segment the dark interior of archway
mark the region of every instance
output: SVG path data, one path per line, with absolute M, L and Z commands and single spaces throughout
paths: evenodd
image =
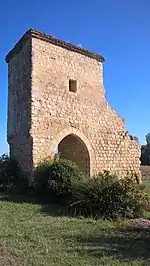
M 58 147 L 58 151 L 60 155 L 60 158 L 66 159 L 71 161 L 75 162 L 78 167 L 83 171 L 90 175 L 90 162 L 89 153 L 86 146 L 85 145 L 79 138 L 73 135 L 68 135 L 59 143 Z

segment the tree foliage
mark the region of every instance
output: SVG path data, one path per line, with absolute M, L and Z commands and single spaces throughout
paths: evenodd
M 141 164 L 144 165 L 150 165 L 150 134 L 149 132 L 146 136 L 146 143 L 147 141 L 146 145 L 142 145 L 141 148 Z

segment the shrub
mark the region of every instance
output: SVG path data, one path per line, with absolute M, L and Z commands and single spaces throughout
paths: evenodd
M 8 155 L 4 154 L 5 155 L 0 156 L 0 191 L 7 192 L 9 192 L 13 190 L 14 189 L 20 189 L 26 186 L 27 186 L 28 182 L 27 181 L 21 172 L 17 162 L 15 160 L 11 159 L 10 159 Z
M 80 214 L 85 215 L 91 216 L 94 218 L 115 219 L 126 218 L 130 218 L 137 217 L 141 216 L 145 207 L 148 203 L 148 199 L 147 195 L 143 192 L 143 186 L 142 186 L 130 178 L 126 178 L 124 179 L 118 180 L 116 176 L 111 175 L 107 172 L 103 173 L 105 174 L 100 174 L 92 178 L 83 181 L 75 192 L 75 199 L 71 206 L 73 206 L 78 210 L 80 210 Z
M 0 190 L 2 190 L 3 191 L 12 189 L 18 180 L 18 167 L 17 163 L 13 160 L 9 160 L 11 159 L 6 155 L 5 154 L 0 157 Z
M 79 169 L 75 164 L 69 161 L 57 158 L 53 161 L 46 161 L 40 164 L 36 169 L 34 175 L 35 186 L 37 191 L 44 195 L 49 195 L 50 198 L 55 197 L 60 201 L 68 204 L 71 210 L 75 209 L 75 212 L 83 216 L 91 216 L 96 219 L 98 218 L 109 219 L 132 218 L 141 216 L 146 206 L 148 206 L 149 200 L 147 196 L 143 191 L 144 187 L 136 182 L 136 176 L 132 177 L 127 176 L 126 178 L 119 180 L 115 175 L 111 175 L 108 171 L 88 179 Z
M 84 179 L 84 175 L 79 169 L 76 165 L 76 164 L 70 161 L 64 159 L 60 159 L 56 157 L 55 157 L 54 161 L 45 161 L 39 164 L 34 173 L 34 184 L 37 192 L 41 194 L 56 197 L 60 200 L 64 202 L 67 202 L 71 200 L 73 196 L 75 188 L 80 180 Z

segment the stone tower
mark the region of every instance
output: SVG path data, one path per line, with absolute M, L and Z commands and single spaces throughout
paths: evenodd
M 44 158 L 53 158 L 57 147 L 61 157 L 72 160 L 83 170 L 91 175 L 100 171 L 107 170 L 114 172 L 123 177 L 128 172 L 135 172 L 139 174 L 140 158 L 140 148 L 138 143 L 125 132 L 124 120 L 107 104 L 105 97 L 105 90 L 103 86 L 103 67 L 104 57 L 89 51 L 31 29 L 27 31 L 6 57 L 6 61 L 8 65 L 8 142 L 10 146 L 10 155 L 17 159 L 24 171 L 31 173 L 32 169 Z

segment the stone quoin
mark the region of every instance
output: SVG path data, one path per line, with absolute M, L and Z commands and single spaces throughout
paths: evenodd
M 25 172 L 31 173 L 33 169 L 38 163 L 46 158 L 52 158 L 56 152 L 57 146 L 61 157 L 74 161 L 79 167 L 90 175 L 106 170 L 116 174 L 121 177 L 125 177 L 127 173 L 135 172 L 140 176 L 140 144 L 126 132 L 124 120 L 119 116 L 113 108 L 109 106 L 105 98 L 105 90 L 103 84 L 103 64 L 104 60 L 103 56 L 96 54 L 84 49 L 32 29 L 27 31 L 6 57 L 6 61 L 8 65 L 8 141 L 10 148 L 10 156 L 16 159 Z

